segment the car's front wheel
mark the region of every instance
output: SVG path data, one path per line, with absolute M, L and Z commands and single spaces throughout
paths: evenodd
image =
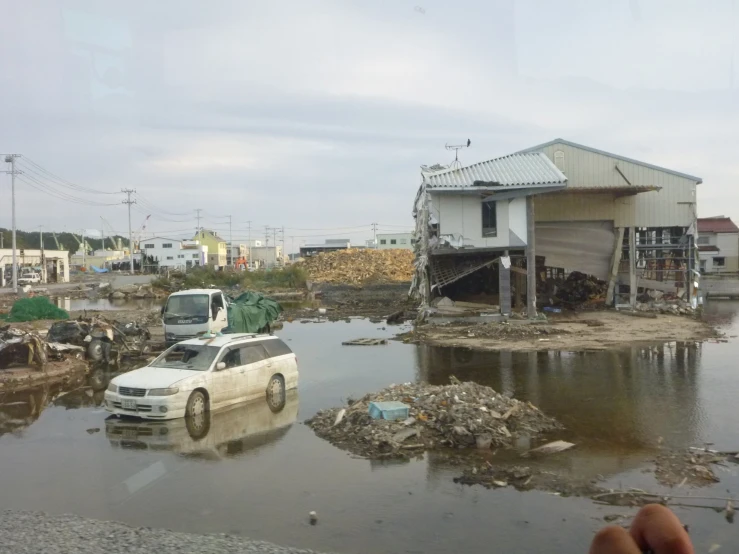
M 207 402 L 204 394 L 200 391 L 193 391 L 188 399 L 186 406 L 186 417 L 197 418 L 201 417 L 207 410 Z

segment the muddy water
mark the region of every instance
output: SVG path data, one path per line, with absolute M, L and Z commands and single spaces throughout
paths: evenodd
M 356 319 L 350 323 L 288 324 L 279 333 L 298 354 L 301 377 L 300 390 L 277 415 L 258 402 L 218 414 L 192 429 L 180 422 L 146 425 L 107 419 L 94 390 L 83 388 L 51 401 L 58 392 L 37 392 L 26 422 L 0 435 L 0 507 L 73 513 L 134 524 L 198 532 L 229 532 L 301 547 L 340 552 L 448 552 L 453 551 L 582 552 L 605 515 L 629 510 L 599 506 L 585 499 L 559 497 L 542 492 L 520 493 L 510 489 L 489 490 L 457 486 L 451 480 L 459 471 L 438 453 L 414 462 L 386 464 L 351 458 L 313 435 L 300 421 L 322 408 L 395 382 L 420 380 L 443 384 L 452 373 L 461 379 L 472 379 L 532 401 L 568 425 L 561 437 L 576 441 L 579 447 L 543 462 L 560 472 L 603 477 L 614 485 L 655 487 L 651 474 L 642 473 L 660 441 L 677 446 L 714 442 L 720 448 L 739 449 L 734 403 L 739 386 L 739 343 L 676 344 L 603 353 L 481 353 L 392 343 L 376 347 L 341 347 L 341 341 L 354 338 L 390 336 L 394 329 Z M 690 526 L 698 551 L 739 541 L 736 529 L 710 510 L 688 509 L 678 511 Z M 718 303 L 708 306 L 709 315 L 733 335 L 739 334 L 739 303 Z M 728 470 L 721 473 L 722 483 L 704 493 L 719 495 L 739 489 L 739 479 Z M 6 419 L 23 420 L 20 395 L 1 400 L 15 405 L 0 409 Z M 318 511 L 319 525 L 309 526 L 306 515 L 312 510 Z M 97 377 L 97 388 L 106 383 L 104 375 Z

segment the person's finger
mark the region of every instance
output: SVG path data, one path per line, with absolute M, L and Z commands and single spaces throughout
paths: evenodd
M 641 554 L 640 550 L 628 532 L 623 528 L 616 526 L 609 526 L 599 531 L 595 536 L 591 544 L 590 554 Z
M 662 505 L 652 504 L 642 508 L 633 520 L 630 530 L 631 536 L 643 551 L 651 550 L 656 554 L 695 554 L 690 538 L 677 517 L 672 511 Z

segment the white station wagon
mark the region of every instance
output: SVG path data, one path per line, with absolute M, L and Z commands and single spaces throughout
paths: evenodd
M 187 416 L 194 417 L 208 411 L 266 396 L 269 403 L 277 410 L 285 404 L 286 390 L 298 388 L 297 358 L 287 345 L 276 336 L 253 334 L 227 334 L 187 340 L 172 346 L 148 365 L 118 376 L 112 380 L 105 393 L 104 405 L 107 411 L 120 416 L 133 416 L 148 419 L 173 419 Z

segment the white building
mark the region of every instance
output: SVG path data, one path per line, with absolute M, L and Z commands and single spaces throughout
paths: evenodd
M 41 277 L 43 283 L 52 282 L 69 282 L 69 253 L 65 250 L 16 249 L 16 261 L 19 268 L 26 267 L 41 267 Z M 7 286 L 12 281 L 12 249 L 0 249 L 0 286 Z
M 739 271 L 739 229 L 729 217 L 715 217 L 698 219 L 698 237 L 697 242 L 700 255 L 700 269 L 702 273 L 735 273 Z
M 377 234 L 377 249 L 405 249 L 412 250 L 414 244 L 413 233 L 393 233 L 391 234 Z
M 159 237 L 143 239 L 140 244 L 141 254 L 143 261 L 142 265 L 143 269 L 162 268 L 185 270 L 202 265 L 206 265 L 208 257 L 208 247 L 195 240 L 182 240 Z

